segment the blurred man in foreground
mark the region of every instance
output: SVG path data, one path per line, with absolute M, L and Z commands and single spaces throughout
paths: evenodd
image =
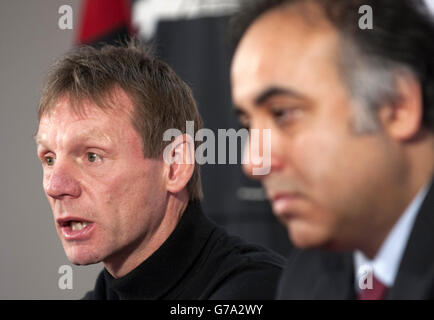
M 261 180 L 277 216 L 287 228 L 291 239 L 298 248 L 290 258 L 279 289 L 279 298 L 364 299 L 434 298 L 434 41 L 433 20 L 421 1 L 407 0 L 344 0 L 338 1 L 282 0 L 278 1 L 260 1 L 243 9 L 234 23 L 237 45 L 231 72 L 233 101 L 241 123 L 252 129 L 271 129 L 271 172 L 265 176 L 251 175 Z M 373 28 L 360 28 L 361 7 L 372 9 Z M 247 148 L 251 161 L 244 169 L 250 176 L 255 163 L 253 148 Z
M 259 247 L 246 244 L 241 239 L 230 236 L 202 214 L 199 200 L 202 196 L 199 168 L 195 161 L 195 141 L 186 131 L 186 121 L 193 121 L 197 132 L 202 122 L 189 87 L 164 62 L 152 57 L 139 47 L 132 44 L 128 47 L 106 46 L 99 50 L 85 46 L 66 55 L 53 66 L 45 84 L 39 108 L 39 127 L 36 137 L 39 158 L 43 168 L 43 186 L 53 212 L 57 231 L 69 261 L 82 266 L 103 261 L 104 269 L 99 276 L 94 290 L 85 294 L 88 299 L 273 299 L 283 262 L 281 258 Z M 177 130 L 181 133 L 168 142 L 162 138 L 166 130 Z

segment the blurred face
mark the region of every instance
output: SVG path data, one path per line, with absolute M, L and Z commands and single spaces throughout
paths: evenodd
M 287 228 L 295 245 L 305 248 L 314 247 L 343 248 L 356 246 L 377 232 L 382 224 L 381 200 L 387 199 L 387 187 L 392 183 L 398 169 L 394 158 L 395 150 L 390 140 L 384 134 L 357 135 L 352 132 L 352 108 L 350 98 L 339 77 L 336 67 L 338 44 L 337 34 L 325 24 L 315 28 L 306 26 L 297 16 L 289 16 L 282 11 L 272 11 L 261 17 L 247 30 L 235 53 L 231 73 L 233 100 L 241 122 L 251 129 L 271 129 L 271 164 L 270 173 L 264 176 L 252 175 L 255 152 L 249 149 L 251 161 L 243 167 L 246 173 L 261 181 L 272 204 L 273 211 Z
M 90 103 L 83 102 L 85 112 L 79 115 L 72 112 L 67 98 L 59 99 L 52 112 L 41 118 L 37 135 L 38 155 L 43 167 L 43 187 L 53 212 L 57 232 L 61 240 L 68 259 L 74 264 L 90 264 L 127 256 L 127 252 L 137 251 L 145 247 L 159 225 L 164 213 L 165 193 L 162 175 L 162 161 L 143 157 L 141 138 L 132 127 L 128 113 L 132 111 L 131 101 L 123 94 L 117 96 L 117 104 L 124 107 L 105 111 Z

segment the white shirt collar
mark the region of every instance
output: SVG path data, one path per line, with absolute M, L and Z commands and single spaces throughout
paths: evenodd
M 357 250 L 354 252 L 355 282 L 357 289 L 359 283 L 358 276 L 358 272 L 367 266 L 374 273 L 375 277 L 385 285 L 389 287 L 393 286 L 400 263 L 417 214 L 428 191 L 429 184 L 421 189 L 401 216 L 389 233 L 373 260 L 369 260 L 361 251 Z

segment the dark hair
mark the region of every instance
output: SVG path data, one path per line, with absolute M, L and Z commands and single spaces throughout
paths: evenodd
M 66 95 L 74 111 L 80 112 L 82 108 L 80 102 L 84 100 L 93 102 L 102 109 L 120 107 L 115 105 L 112 99 L 116 88 L 123 90 L 132 101 L 134 109 L 131 115 L 132 124 L 142 138 L 144 156 L 155 158 L 161 156 L 165 147 L 171 142 L 163 141 L 163 133 L 168 129 L 175 128 L 186 134 L 186 121 L 194 121 L 195 133 L 202 127 L 202 120 L 190 89 L 175 73 L 167 64 L 151 55 L 148 49 L 134 39 L 126 46 L 113 46 L 107 45 L 97 49 L 89 46 L 78 47 L 59 59 L 51 68 L 44 84 L 38 111 L 39 119 L 54 108 L 58 99 Z M 191 200 L 202 198 L 202 190 L 199 164 L 195 163 L 194 173 L 187 185 L 187 190 Z
M 354 83 L 359 81 L 351 81 L 360 69 L 355 68 L 354 61 L 361 67 L 370 70 L 374 79 L 376 73 L 383 72 L 383 76 L 377 77 L 377 84 L 372 83 L 365 88 L 375 89 L 382 86 L 380 78 L 384 80 L 384 72 L 395 73 L 399 69 L 404 69 L 410 72 L 420 83 L 423 101 L 423 125 L 434 131 L 434 19 L 426 5 L 422 0 L 267 0 L 263 1 L 245 1 L 238 14 L 231 19 L 231 29 L 233 44 L 236 46 L 250 25 L 262 15 L 272 10 L 294 5 L 315 4 L 320 8 L 324 16 L 339 33 L 342 45 L 339 64 L 340 70 L 352 95 L 362 95 Z M 361 16 L 359 9 L 363 4 L 372 7 L 374 28 L 364 30 L 360 29 L 358 22 Z M 390 96 L 390 92 L 381 94 L 378 89 L 376 94 L 366 97 L 370 93 L 365 90 L 364 97 L 357 97 L 364 100 L 365 104 L 373 108 L 386 98 L 396 98 Z M 345 46 L 353 46 L 356 50 L 345 50 Z M 358 56 L 349 57 L 350 52 Z M 307 8 L 300 7 L 301 11 Z

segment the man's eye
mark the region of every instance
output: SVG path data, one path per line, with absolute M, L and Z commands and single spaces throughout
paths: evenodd
M 45 157 L 44 160 L 47 165 L 50 166 L 54 165 L 54 157 L 53 157 L 47 156 L 49 157 Z
M 275 121 L 282 124 L 284 123 L 294 120 L 300 116 L 302 112 L 299 108 L 279 108 L 281 109 L 276 109 L 272 110 L 273 117 L 277 120 Z
M 90 152 L 88 153 L 87 154 L 88 161 L 94 163 L 99 161 L 102 160 L 100 156 L 95 153 Z

